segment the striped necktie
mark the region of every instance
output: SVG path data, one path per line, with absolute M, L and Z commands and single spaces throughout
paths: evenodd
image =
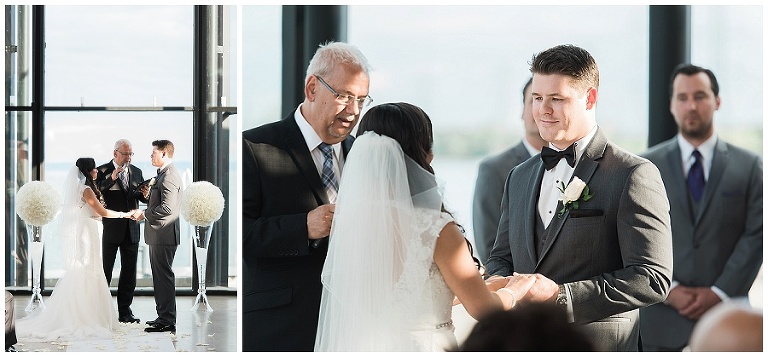
M 335 203 L 336 197 L 338 190 L 338 182 L 333 169 L 333 150 L 331 145 L 322 142 L 319 147 L 324 156 L 324 161 L 322 167 L 321 180 L 327 192 L 330 203 Z
M 119 173 L 119 177 L 123 185 L 124 189 L 128 190 L 128 177 L 127 168 Z

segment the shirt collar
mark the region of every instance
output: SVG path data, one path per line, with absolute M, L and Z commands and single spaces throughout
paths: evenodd
M 316 149 L 322 142 L 321 138 L 317 134 L 314 129 L 309 123 L 306 118 L 302 116 L 301 109 L 301 103 L 294 113 L 294 118 L 300 130 L 308 148 L 310 152 Z M 337 153 L 341 144 L 337 143 L 332 145 L 332 146 Z
M 697 149 L 701 155 L 704 160 L 711 160 L 714 156 L 714 152 L 717 140 L 717 134 L 714 134 L 709 138 L 703 142 L 696 148 L 681 135 L 678 132 L 677 136 L 677 140 L 680 148 L 682 162 L 685 163 L 689 161 L 694 150 Z
M 174 162 L 173 161 L 172 159 L 166 159 L 166 160 L 163 166 L 159 168 L 158 169 L 158 173 L 162 171 Z
M 527 151 L 531 157 L 535 156 L 535 155 L 540 153 L 541 149 L 542 148 L 535 148 L 530 144 L 526 138 L 523 138 L 522 141 Z

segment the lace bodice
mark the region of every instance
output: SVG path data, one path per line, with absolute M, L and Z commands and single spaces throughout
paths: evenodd
M 84 217 L 88 217 L 92 219 L 98 220 L 100 221 L 102 217 L 94 211 L 92 207 L 85 201 L 84 196 L 84 191 L 90 187 L 83 185 L 80 189 L 80 198 L 78 207 L 80 215 Z
M 450 326 L 453 300 L 455 296 L 445 282 L 433 259 L 436 241 L 439 234 L 446 224 L 454 220 L 448 213 L 416 208 L 413 224 L 418 240 L 414 239 L 408 241 L 410 245 L 407 250 L 408 254 L 401 278 L 396 285 L 397 296 L 399 300 L 397 303 L 407 307 L 409 311 L 406 315 L 413 330 L 435 330 Z

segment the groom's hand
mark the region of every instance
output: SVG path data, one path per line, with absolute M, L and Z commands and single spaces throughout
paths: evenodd
M 133 212 L 130 218 L 136 221 L 143 220 L 144 218 L 144 211 L 141 210 L 141 209 L 137 209 L 131 212 Z
M 524 302 L 550 302 L 554 303 L 557 297 L 559 291 L 559 287 L 555 282 L 543 275 L 539 274 L 534 274 L 536 280 L 528 291 L 520 300 Z M 515 273 L 513 274 L 517 275 L 519 274 Z
M 308 238 L 314 240 L 324 238 L 329 236 L 335 208 L 335 204 L 327 204 L 318 207 L 309 212 L 307 216 L 307 220 Z

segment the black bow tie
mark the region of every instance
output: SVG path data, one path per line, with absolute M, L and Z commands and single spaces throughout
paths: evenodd
M 556 166 L 560 160 L 560 159 L 565 158 L 568 164 L 572 167 L 574 167 L 576 158 L 575 151 L 575 143 L 562 151 L 557 151 L 548 147 L 543 147 L 541 153 L 541 157 L 546 169 L 546 170 L 550 170 Z

